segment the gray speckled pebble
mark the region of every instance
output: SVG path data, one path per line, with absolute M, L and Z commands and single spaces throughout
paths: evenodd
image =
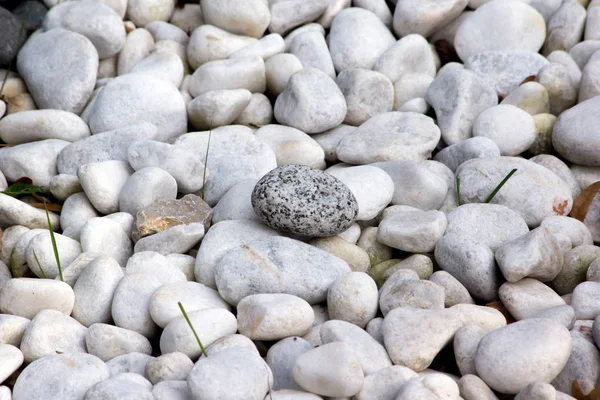
M 286 165 L 273 170 L 263 177 L 257 184 L 252 194 L 252 204 L 255 211 L 264 223 L 274 228 L 302 235 L 317 237 L 334 235 L 347 229 L 354 221 L 358 213 L 358 202 L 347 186 L 334 177 L 321 171 L 312 169 L 306 166 L 296 165 Z

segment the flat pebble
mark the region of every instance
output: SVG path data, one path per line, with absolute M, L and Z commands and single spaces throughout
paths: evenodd
M 363 387 L 360 392 L 355 395 L 356 400 L 395 400 L 400 388 L 407 382 L 412 379 L 417 377 L 416 373 L 408 368 L 401 366 L 396 365 L 384 368 L 377 372 L 365 377 Z
M 132 352 L 116 357 L 105 363 L 110 369 L 110 377 L 125 373 L 135 373 L 140 375 L 146 377 L 145 373 L 147 364 L 155 358 L 147 354 L 136 352 Z
M 255 132 L 255 136 L 270 146 L 273 150 L 276 156 L 278 166 L 293 164 L 305 165 L 317 169 L 324 169 L 326 165 L 324 152 L 320 145 L 311 137 L 298 129 L 281 125 L 270 124 L 262 127 Z
M 12 345 L 16 347 L 20 346 L 21 339 L 27 327 L 30 322 L 30 320 L 26 318 L 14 315 L 6 314 L 2 314 L 0 317 L 0 343 L 4 344 L 8 344 Z
M 166 381 L 185 381 L 194 364 L 186 355 L 180 352 L 172 352 L 160 356 L 148 362 L 146 369 L 146 373 L 150 381 L 154 384 Z
M 600 166 L 600 158 L 591 150 L 595 145 L 595 136 L 592 135 L 592 128 L 596 123 L 596 119 L 595 115 L 591 110 L 595 110 L 599 102 L 600 98 L 593 98 L 579 104 L 562 114 L 555 124 L 552 137 L 553 144 L 559 153 L 568 160 L 577 164 L 591 166 Z
M 153 400 L 154 398 L 151 392 L 152 386 L 148 380 L 136 373 L 124 373 L 115 375 L 106 380 L 96 384 L 87 391 L 85 397 L 90 400 L 99 400 L 109 398 L 126 398 L 134 396 L 141 400 Z
M 269 94 L 278 95 L 284 91 L 291 76 L 304 67 L 296 55 L 285 53 L 274 56 L 265 61 L 266 84 L 266 88 Z
M 320 0 L 292 0 L 284 2 L 280 1 L 270 5 L 271 16 L 271 20 L 269 24 L 269 32 L 283 34 L 294 28 L 317 19 L 329 6 L 328 2 Z
M 302 338 L 296 337 L 288 337 L 277 342 L 267 351 L 266 361 L 272 371 L 274 379 L 272 390 L 276 391 L 283 390 L 301 390 L 300 386 L 295 382 L 292 376 L 292 369 L 297 358 L 302 354 L 312 349 L 312 345 Z
M 564 260 L 562 268 L 551 284 L 555 291 L 561 295 L 572 293 L 576 286 L 585 280 L 587 271 L 594 260 L 600 257 L 600 248 L 592 245 L 582 245 L 572 249 L 564 254 Z
M 372 278 L 363 272 L 352 272 L 337 279 L 331 286 L 328 291 L 327 298 L 327 304 L 329 316 L 333 319 L 349 322 L 363 328 L 376 316 L 378 308 L 378 297 L 377 286 Z
M 0 121 L 0 137 L 5 142 L 9 144 L 19 144 L 48 139 L 58 139 L 73 142 L 90 136 L 89 129 L 83 120 L 75 114 L 70 112 L 59 110 L 33 110 L 31 111 L 25 111 L 9 115 Z
M 586 9 L 577 1 L 566 1 L 557 9 L 548 22 L 547 27 L 547 35 L 543 50 L 543 54 L 547 55 L 556 50 L 561 50 L 568 51 L 582 39 L 586 18 Z
M 152 346 L 148 339 L 144 336 L 136 332 L 126 329 L 117 327 L 113 325 L 101 323 L 91 324 L 86 333 L 85 339 L 87 351 L 106 362 L 116 357 L 133 352 L 147 354 L 152 354 Z
M 420 376 L 419 378 L 409 380 L 406 384 L 401 387 L 398 393 L 397 400 L 407 400 L 415 398 L 420 398 L 424 396 L 429 396 L 431 392 L 433 392 L 443 398 L 454 399 L 459 400 L 459 388 L 456 382 L 450 377 L 444 374 L 432 372 L 433 373 Z
M 94 252 L 103 254 L 113 258 L 120 266 L 124 267 L 133 253 L 133 246 L 128 235 L 118 223 L 105 218 L 91 218 L 82 226 L 80 236 L 81 247 L 84 252 Z
M 350 125 L 358 126 L 370 119 L 373 116 L 391 111 L 394 103 L 394 87 L 389 79 L 381 73 L 364 69 L 356 68 L 341 70 L 336 80 L 337 85 L 339 86 L 346 100 L 347 106 L 347 112 L 344 122 Z
M 331 54 L 324 36 L 321 31 L 312 30 L 308 30 L 304 32 L 298 33 L 290 43 L 288 51 L 292 54 L 296 56 L 304 68 L 314 68 L 323 72 L 333 79 L 335 79 L 336 73 Z
M 551 307 L 565 305 L 564 300 L 555 292 L 550 288 L 537 280 L 530 278 L 525 278 L 513 283 L 507 282 L 502 285 L 499 290 L 499 297 L 503 304 L 515 319 L 520 320 L 528 318 Z
M 324 251 L 298 241 L 283 237 L 272 237 L 254 241 L 250 244 L 237 247 L 228 251 L 218 263 L 215 270 L 215 280 L 221 296 L 229 303 L 234 305 L 247 295 L 262 293 L 283 293 L 295 295 L 314 305 L 326 299 L 328 289 L 337 278 L 351 271 L 348 265 L 342 260 Z M 263 274 L 265 264 L 273 271 L 277 271 L 277 276 Z M 252 253 L 252 257 L 247 256 Z
M 401 38 L 386 50 L 377 61 L 373 68 L 375 71 L 380 72 L 387 76 L 393 84 L 405 76 L 415 74 L 422 74 L 434 78 L 436 75 L 436 67 L 432 51 L 426 39 L 422 36 L 418 34 L 409 34 Z
M 2 364 L 0 367 L 0 382 L 4 382 L 7 378 L 21 366 L 24 360 L 23 354 L 21 352 L 18 348 L 9 344 L 0 344 L 0 355 L 2 358 Z
M 155 43 L 152 34 L 147 30 L 143 28 L 133 29 L 126 37 L 125 43 L 118 56 L 117 63 L 117 74 L 122 75 L 126 74 L 140 61 L 149 55 L 154 47 Z
M 531 81 L 525 83 L 510 91 L 510 93 L 502 100 L 501 104 L 513 105 L 527 112 L 533 116 L 540 114 L 549 113 L 550 109 L 548 91 L 544 86 L 536 82 Z
M 361 272 L 365 272 L 369 269 L 371 264 L 368 252 L 337 235 L 332 237 L 315 238 L 308 243 L 337 257 L 338 257 L 348 263 L 352 271 Z
M 229 125 L 238 118 L 251 101 L 252 97 L 252 93 L 246 89 L 232 89 L 228 90 L 213 90 L 201 94 L 193 100 L 187 103 L 187 111 L 190 122 L 197 130 L 207 130 L 221 126 Z
M 425 2 L 421 2 L 413 0 L 398 0 L 394 11 L 393 28 L 397 35 L 401 37 L 413 33 L 417 33 L 426 37 L 432 34 L 459 15 L 463 11 L 467 5 L 468 1 L 462 0 L 451 0 L 440 3 L 430 0 Z
M 49 399 L 70 398 L 83 398 L 87 390 L 94 385 L 109 378 L 109 368 L 98 358 L 92 355 L 81 353 L 71 353 L 67 354 L 53 354 L 29 364 L 18 377 L 13 390 L 13 400 L 23 400 L 44 397 Z
M 306 236 L 331 236 L 346 230 L 354 221 L 358 212 L 358 203 L 349 188 L 336 178 L 323 172 L 299 165 L 286 165 L 273 170 L 260 179 L 256 185 L 251 198 L 254 210 L 264 223 L 274 228 Z M 285 204 L 285 208 L 273 207 L 273 204 Z
M 517 393 L 528 385 L 534 382 L 542 382 L 549 383 L 558 375 L 568 360 L 572 345 L 571 337 L 566 329 L 556 322 L 545 319 L 529 319 L 514 323 L 490 333 L 483 337 L 477 349 L 475 363 L 478 374 L 491 388 L 502 393 Z M 538 368 L 540 362 L 547 366 L 543 369 Z
M 59 276 L 59 263 L 63 263 L 67 265 L 75 259 L 82 251 L 82 249 L 79 242 L 61 234 L 55 234 L 53 239 L 48 231 L 39 234 L 32 238 L 27 247 L 26 252 L 27 263 L 31 271 L 39 277 L 47 277 L 51 279 Z M 59 253 L 59 262 L 55 253 L 55 243 L 56 248 Z
M 558 392 L 570 393 L 572 386 L 572 382 L 577 379 L 583 392 L 594 390 L 597 380 L 600 376 L 600 353 L 594 344 L 582 337 L 571 334 L 572 340 L 572 348 L 570 356 L 565 366 L 558 376 L 551 382 Z
M 154 167 L 147 167 L 138 170 L 129 176 L 121 188 L 119 195 L 119 211 L 129 213 L 135 216 L 142 208 L 151 204 L 156 201 L 165 200 L 175 200 L 177 195 L 177 181 L 168 172 L 160 168 Z
M 437 211 L 422 211 L 410 211 L 398 212 L 391 214 L 382 220 L 378 229 L 377 238 L 381 243 L 400 250 L 410 252 L 424 253 L 433 251 L 437 242 L 443 235 L 446 228 L 447 222 L 445 215 L 441 212 Z
M 536 126 L 532 117 L 526 112 L 515 106 L 503 104 L 491 107 L 482 112 L 475 120 L 472 129 L 473 137 L 487 137 L 495 142 L 503 156 L 515 156 L 520 154 L 529 148 L 534 142 L 536 138 Z
M 255 56 L 250 57 L 236 58 L 225 60 L 219 60 L 207 62 L 196 69 L 189 83 L 189 92 L 194 97 L 206 92 L 213 90 L 232 89 L 246 89 L 253 93 L 264 93 L 266 86 L 265 63 L 261 57 Z
M 390 112 L 376 115 L 351 132 L 345 135 L 340 141 L 336 149 L 337 157 L 342 161 L 352 164 L 366 164 L 387 161 L 420 161 L 429 158 L 440 138 L 440 129 L 436 126 L 431 118 L 414 112 Z
M 134 246 L 134 253 L 149 251 L 154 251 L 164 255 L 168 255 L 173 253 L 182 254 L 187 252 L 197 245 L 199 241 L 203 238 L 205 231 L 204 224 L 200 223 L 191 223 L 183 225 L 177 225 L 155 234 L 140 239 Z
M 578 319 L 593 319 L 600 315 L 600 307 L 598 304 L 597 299 L 600 292 L 600 282 L 582 282 L 574 288 L 571 302 L 571 306 L 575 309 L 576 317 Z
M 464 376 L 468 374 L 477 374 L 475 366 L 475 357 L 478 345 L 481 339 L 489 332 L 479 326 L 471 325 L 467 325 L 458 329 L 455 334 L 453 341 L 453 345 L 456 362 L 461 374 Z
M 0 167 L 5 178 L 12 182 L 24 177 L 29 177 L 34 185 L 45 187 L 49 186 L 51 180 L 57 173 L 57 158 L 62 149 L 69 145 L 69 142 L 57 139 L 48 139 L 29 143 L 20 144 L 10 147 L 5 147 L 0 150 Z M 32 157 L 36 159 L 35 166 L 31 161 Z
M 98 211 L 104 214 L 108 214 L 119 211 L 119 194 L 123 186 L 133 171 L 127 163 L 122 161 L 111 160 L 86 164 L 82 165 L 77 171 L 77 175 L 84 191 L 89 200 Z
M 441 270 L 435 272 L 430 276 L 429 281 L 437 284 L 444 289 L 444 301 L 445 307 L 451 307 L 457 304 L 476 304 L 464 285 L 448 272 Z
M 494 392 L 485 383 L 482 379 L 477 376 L 472 374 L 464 375 L 462 376 L 458 383 L 459 388 L 461 397 L 465 400 L 496 400 L 498 399 Z

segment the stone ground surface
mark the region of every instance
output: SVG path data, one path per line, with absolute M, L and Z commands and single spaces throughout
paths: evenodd
M 205 0 L 177 3 L 173 0 L 0 0 L 0 229 L 0 400 L 142 399 L 157 400 L 443 400 L 554 400 L 599 398 L 600 371 L 600 0 Z

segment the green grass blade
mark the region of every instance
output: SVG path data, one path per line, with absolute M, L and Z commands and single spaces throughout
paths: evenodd
M 179 301 L 178 300 L 178 305 L 185 319 L 192 331 L 196 339 L 196 340 L 200 347 L 203 354 L 207 359 L 208 355 L 199 337 L 196 332 L 196 331 L 189 318 L 181 302 Z
M 36 253 L 34 249 L 33 252 L 34 256 L 39 268 L 43 278 L 46 279 L 47 279 L 47 277 L 38 258 Z
M 506 176 L 496 187 L 492 192 L 487 198 L 484 203 L 490 203 L 494 197 L 504 185 L 517 170 L 518 169 L 512 169 Z
M 48 227 L 50 234 L 53 249 L 59 272 L 60 280 L 64 282 L 64 280 L 60 259 L 56 242 L 52 225 L 48 209 L 45 200 L 44 203 L 47 219 Z
M 460 192 L 460 179 L 457 175 L 456 180 L 456 195 L 457 197 L 456 202 L 457 206 L 459 206 L 461 205 Z
M 209 153 L 211 138 L 212 134 L 212 130 L 210 130 L 208 140 L 206 153 L 204 165 L 205 168 L 203 172 L 203 185 L 201 193 L 201 197 L 203 201 L 205 197 L 206 177 L 207 169 L 207 165 Z

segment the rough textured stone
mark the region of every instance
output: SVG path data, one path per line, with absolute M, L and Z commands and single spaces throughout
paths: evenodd
M 346 230 L 354 221 L 358 212 L 358 204 L 354 196 L 348 188 L 336 178 L 323 172 L 299 165 L 286 165 L 273 170 L 263 177 L 256 185 L 252 195 L 252 204 L 256 213 L 266 224 L 275 228 L 307 236 L 331 236 Z M 274 206 L 281 203 L 281 207 Z

